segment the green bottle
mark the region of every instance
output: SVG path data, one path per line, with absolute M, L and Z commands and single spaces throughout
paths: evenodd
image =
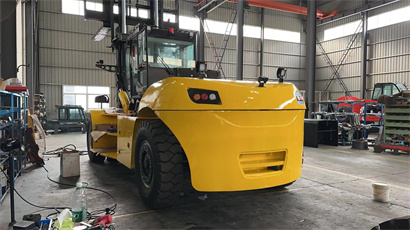
M 86 220 L 87 219 L 87 215 L 86 196 L 85 189 L 82 182 L 77 182 L 75 191 L 74 192 L 72 202 L 72 220 L 74 223 L 78 223 Z

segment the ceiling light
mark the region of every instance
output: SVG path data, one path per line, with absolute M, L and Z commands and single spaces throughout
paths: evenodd
M 103 27 L 105 26 L 101 27 L 99 31 L 93 36 L 92 40 L 95 41 L 100 41 L 105 38 L 105 36 L 109 35 L 111 28 L 109 27 Z

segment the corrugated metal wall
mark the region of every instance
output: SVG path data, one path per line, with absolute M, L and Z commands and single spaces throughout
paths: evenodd
M 395 82 L 406 83 L 409 88 L 410 84 L 410 21 L 405 22 L 369 31 L 369 44 L 368 51 L 369 49 L 368 62 L 368 81 L 367 88 L 371 90 L 375 83 L 382 82 Z M 402 0 L 402 1 L 388 6 L 383 9 L 378 9 L 370 13 L 369 16 L 377 14 L 407 6 L 410 6 L 410 1 Z
M 91 39 L 101 26 L 101 22 L 93 21 L 86 21 L 83 16 L 61 14 L 61 0 L 39 0 L 40 18 L 40 89 L 46 96 L 48 112 L 53 112 L 54 104 L 62 104 L 62 85 L 89 85 L 108 86 L 112 87 L 111 96 L 116 95 L 114 74 L 95 68 L 95 61 L 102 59 L 108 64 L 115 63 L 115 55 L 106 47 L 110 45 L 110 40 L 106 38 L 99 42 L 95 42 Z M 264 46 L 265 51 L 264 68 L 264 75 L 276 80 L 276 71 L 279 66 L 288 68 L 287 80 L 296 84 L 300 89 L 304 88 L 305 37 L 303 33 L 303 26 L 299 15 L 270 10 L 265 10 L 265 27 L 301 32 L 301 43 L 297 43 L 266 40 Z M 259 75 L 259 60 L 260 46 L 259 39 L 244 38 L 244 79 L 256 79 Z M 223 63 L 225 73 L 229 78 L 236 79 L 236 37 L 231 35 Z M 231 13 L 232 3 L 228 3 L 209 14 L 209 19 L 227 22 Z M 245 25 L 260 26 L 260 8 L 251 7 L 245 16 Z M 194 16 L 194 9 L 195 1 L 180 1 L 180 15 Z M 210 47 L 206 42 L 205 55 L 205 60 L 209 62 L 209 67 L 213 69 L 215 60 Z M 222 41 L 223 35 L 208 33 L 218 48 Z M 173 8 L 174 1 L 165 1 L 165 8 Z M 111 105 L 116 101 L 112 96 Z
M 301 32 L 301 39 L 302 43 L 285 42 L 281 41 L 265 40 L 264 47 L 264 75 L 272 79 L 276 79 L 276 72 L 278 67 L 284 67 L 288 68 L 287 77 L 286 81 L 292 82 L 301 89 L 304 89 L 304 84 L 305 44 L 304 46 L 305 37 L 303 33 L 303 25 L 299 15 L 265 9 L 265 28 L 272 28 L 297 32 Z M 260 40 L 258 39 L 244 37 L 244 79 L 249 80 L 254 80 L 260 75 L 259 70 Z M 222 64 L 225 74 L 228 79 L 236 79 L 236 36 L 230 36 L 229 42 L 227 48 Z M 231 14 L 232 3 L 226 3 L 226 4 L 210 13 L 207 17 L 212 20 L 228 22 Z M 245 13 L 245 25 L 261 26 L 260 8 L 252 7 Z M 212 50 L 206 41 L 205 60 L 209 63 L 213 63 L 209 67 L 214 68 L 215 59 Z M 221 45 L 224 35 L 208 33 L 208 36 L 211 37 L 218 50 Z
M 368 60 L 367 75 L 367 98 L 371 97 L 372 89 L 374 84 L 380 82 L 399 82 L 410 83 L 410 25 L 410 21 L 392 25 L 372 30 L 369 31 Z M 340 70 L 339 73 L 347 87 L 353 96 L 359 97 L 361 80 L 360 76 L 361 66 L 360 62 L 361 58 L 361 35 L 359 35 Z M 320 42 L 334 64 L 338 62 L 347 46 L 351 36 L 340 38 L 323 42 Z M 324 61 L 317 48 L 316 91 L 322 91 L 332 73 L 330 68 Z M 324 31 L 326 29 L 351 22 L 362 19 L 360 15 L 357 15 L 318 27 L 318 37 L 319 41 L 323 41 Z M 378 14 L 410 5 L 410 1 L 401 1 L 369 12 L 369 17 Z M 336 99 L 344 94 L 338 82 L 334 80 L 329 89 L 331 99 Z
M 265 10 L 265 27 L 298 32 L 301 34 L 301 43 L 286 42 L 282 41 L 265 40 L 264 49 L 264 75 L 274 79 L 276 78 L 276 72 L 278 67 L 285 67 L 288 69 L 286 82 L 287 80 L 295 84 L 299 89 L 303 90 L 305 87 L 305 43 L 306 37 L 303 31 L 304 27 L 300 15 L 294 14 L 271 10 Z
M 115 64 L 115 55 L 106 47 L 110 45 L 110 39 L 104 39 L 100 42 L 96 42 L 91 39 L 101 26 L 101 23 L 96 21 L 86 21 L 83 16 L 64 14 L 61 13 L 61 0 L 39 0 L 39 41 L 40 47 L 39 51 L 40 77 L 40 91 L 45 94 L 49 116 L 54 114 L 54 104 L 62 104 L 62 85 L 84 85 L 107 86 L 111 87 L 111 96 L 116 95 L 115 84 L 115 75 L 95 67 L 95 62 L 101 59 L 108 64 Z M 113 106 L 116 100 L 112 97 L 111 104 Z
M 359 35 L 355 41 L 345 60 L 339 70 L 339 74 L 352 95 L 353 96 L 359 97 L 360 93 L 360 74 L 361 42 L 361 35 Z M 345 51 L 353 35 L 335 39 L 323 42 L 324 30 L 341 25 L 362 19 L 360 16 L 353 16 L 348 18 L 324 25 L 317 28 L 317 36 L 324 50 L 334 65 L 337 64 Z M 317 49 L 316 68 L 316 91 L 323 91 L 333 73 L 321 54 L 319 49 Z M 328 90 L 330 93 L 330 99 L 336 99 L 344 94 L 344 93 L 338 81 L 334 80 L 331 84 Z M 320 100 L 317 97 L 316 100 Z

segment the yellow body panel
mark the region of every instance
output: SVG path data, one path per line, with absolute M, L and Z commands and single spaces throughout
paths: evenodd
M 141 100 L 139 107 L 140 112 L 144 108 L 148 107 L 155 111 L 160 110 L 252 110 L 262 110 L 305 109 L 304 103 L 298 103 L 297 99 L 294 95 L 299 91 L 292 83 L 266 83 L 264 87 L 259 87 L 257 82 L 219 80 L 170 77 L 155 83 L 148 88 Z M 197 104 L 191 101 L 186 91 L 190 88 L 205 89 L 218 91 L 222 103 L 221 105 L 209 104 Z
M 108 115 L 103 111 L 105 110 L 90 110 L 91 117 L 93 128 L 92 126 L 92 131 L 94 131 L 97 126 L 100 125 L 116 125 L 117 123 L 117 115 L 110 114 Z M 96 141 L 93 140 L 93 149 L 116 149 L 117 147 L 117 138 L 115 134 L 105 134 L 105 135 L 101 137 Z M 114 155 L 110 154 L 111 158 Z
M 301 173 L 303 145 L 303 124 L 305 105 L 296 87 L 289 83 L 268 83 L 263 87 L 257 87 L 258 83 L 254 82 L 200 79 L 172 77 L 155 83 L 148 88 L 140 102 L 139 113 L 151 110 L 168 126 L 178 139 L 187 156 L 191 173 L 191 180 L 195 189 L 202 191 L 231 191 L 257 189 L 281 185 L 292 182 L 300 177 Z M 190 88 L 204 89 L 217 91 L 221 99 L 221 105 L 207 104 L 195 104 L 189 97 L 187 91 Z
M 117 160 L 129 168 L 134 168 L 134 153 L 137 127 L 136 126 L 137 117 L 119 116 L 118 119 L 118 133 Z
M 231 191 L 246 190 L 272 187 L 292 182 L 301 176 L 303 144 L 303 110 L 285 110 L 283 111 L 157 111 L 156 113 L 172 131 L 180 142 L 187 156 L 191 172 L 191 181 L 195 189 L 201 191 Z M 268 167 L 280 166 L 284 167 L 280 170 L 269 170 Z
M 116 159 L 117 157 L 117 152 L 115 150 L 115 148 L 113 152 L 101 152 L 100 155 L 111 158 Z
M 144 94 L 139 105 L 138 117 L 118 116 L 106 116 L 102 113 L 92 113 L 93 124 L 99 124 L 94 122 L 94 118 L 98 117 L 97 122 L 103 123 L 112 122 L 111 118 L 117 120 L 118 128 L 118 136 L 107 136 L 110 141 L 118 138 L 117 155 L 118 160 L 129 168 L 134 168 L 134 161 L 135 143 L 138 127 L 142 120 L 151 119 L 161 119 L 175 135 L 179 141 L 187 156 L 191 173 L 191 180 L 194 188 L 200 191 L 234 191 L 266 188 L 286 184 L 299 178 L 301 174 L 303 143 L 303 122 L 305 106 L 296 87 L 289 83 L 268 83 L 263 87 L 257 87 L 257 82 L 241 82 L 221 80 L 214 80 L 171 77 L 155 83 L 148 88 Z M 218 92 L 222 103 L 218 105 L 210 104 L 196 104 L 189 97 L 187 91 L 190 88 L 213 90 Z M 105 148 L 111 147 L 111 142 L 107 142 Z

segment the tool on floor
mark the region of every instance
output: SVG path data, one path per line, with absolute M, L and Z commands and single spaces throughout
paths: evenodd
M 107 226 L 105 225 L 112 223 L 112 217 L 109 213 L 108 215 L 98 217 L 95 221 L 96 222 L 92 225 L 96 226 L 101 225 L 105 228 L 107 228 Z
M 36 229 L 35 222 L 31 221 L 21 220 L 23 221 L 18 222 L 13 225 L 13 230 L 34 230 Z
M 30 221 L 31 221 L 35 222 L 36 226 L 40 226 L 39 225 L 41 219 L 41 215 L 39 214 L 27 214 L 29 215 L 25 215 L 23 216 L 23 220 Z

